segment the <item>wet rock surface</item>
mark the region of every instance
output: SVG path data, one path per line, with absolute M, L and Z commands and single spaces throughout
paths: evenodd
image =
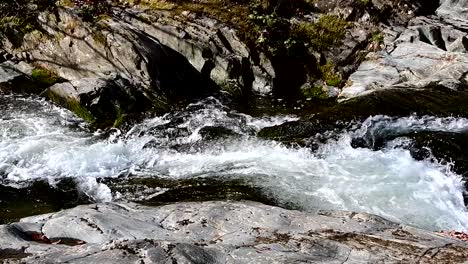
M 56 213 L 26 218 L 17 223 L 0 226 L 0 257 L 6 263 L 110 263 L 118 258 L 121 263 L 270 263 L 313 262 L 342 263 L 383 263 L 406 262 L 443 263 L 464 263 L 467 259 L 467 244 L 439 234 L 393 223 L 379 217 L 365 214 L 341 212 L 323 212 L 311 214 L 287 210 L 252 202 L 206 202 L 202 203 L 180 203 L 154 208 L 125 203 L 92 204 Z
M 264 128 L 257 134 L 262 137 L 277 139 L 283 141 L 293 141 L 310 138 L 318 133 L 322 133 L 327 131 L 344 129 L 353 121 L 362 121 L 370 116 L 377 115 L 385 115 L 397 117 L 410 115 L 414 113 L 418 115 L 449 116 L 459 116 L 464 117 L 468 116 L 468 109 L 464 107 L 466 100 L 468 100 L 468 94 L 464 88 L 459 91 L 439 86 L 422 89 L 386 89 L 348 100 L 331 107 L 308 118 L 286 123 L 278 126 Z
M 0 202 L 1 206 L 0 213 L 0 223 L 3 224 L 10 223 L 13 221 L 17 221 L 23 217 L 35 214 L 41 214 L 53 212 L 83 204 L 91 203 L 88 197 L 79 193 L 76 189 L 76 184 L 71 180 L 62 180 L 55 186 L 51 186 L 47 183 L 43 181 L 36 181 L 25 187 L 19 188 L 1 185 L 0 188 Z

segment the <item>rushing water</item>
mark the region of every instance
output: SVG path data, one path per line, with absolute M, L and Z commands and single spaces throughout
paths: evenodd
M 241 180 L 260 189 L 262 193 L 280 205 L 310 211 L 322 209 L 335 209 L 374 213 L 395 221 L 435 230 L 449 229 L 468 230 L 468 213 L 463 200 L 464 187 L 461 177 L 452 172 L 450 164 L 437 162 L 432 159 L 416 161 L 405 147 L 410 139 L 397 138 L 378 150 L 351 147 L 354 138 L 364 138 L 369 142 L 380 133 L 401 134 L 412 131 L 433 131 L 464 132 L 468 131 L 468 120 L 461 118 L 408 117 L 394 118 L 383 116 L 369 117 L 366 121 L 334 135 L 316 150 L 304 147 L 283 145 L 277 142 L 259 139 L 254 135 L 262 128 L 297 119 L 293 116 L 253 117 L 233 111 L 212 97 L 190 106 L 184 111 L 148 119 L 124 131 L 116 130 L 110 133 L 90 131 L 82 121 L 65 110 L 38 99 L 2 96 L 0 100 L 0 179 L 3 185 L 19 187 L 27 185 L 33 180 L 44 179 L 53 184 L 64 178 L 74 178 L 80 190 L 97 201 L 107 201 L 125 198 L 126 194 L 113 191 L 100 180 L 106 178 L 132 179 L 137 178 L 153 178 L 174 180 L 199 179 L 214 179 L 221 181 Z M 166 190 L 160 188 L 152 197 Z

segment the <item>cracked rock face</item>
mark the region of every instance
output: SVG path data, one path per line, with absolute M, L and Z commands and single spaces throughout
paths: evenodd
M 201 75 L 189 62 L 186 58 L 176 51 L 165 45 L 152 36 L 122 20 L 109 18 L 101 20 L 94 27 L 85 22 L 76 14 L 76 10 L 69 8 L 58 8 L 56 12 L 44 12 L 39 14 L 38 20 L 41 26 L 50 35 L 42 34 L 37 30 L 26 34 L 20 47 L 15 47 L 5 38 L 1 39 L 2 44 L 8 52 L 29 61 L 34 64 L 46 69 L 69 81 L 78 83 L 79 87 L 85 86 L 89 90 L 101 90 L 102 82 L 106 80 L 111 82 L 117 76 L 125 82 L 123 87 L 131 87 L 135 93 L 141 94 L 142 100 L 137 100 L 137 104 L 146 106 L 143 110 L 154 108 L 163 112 L 169 110 L 174 102 L 189 100 L 212 93 L 218 90 L 215 83 Z M 66 101 L 77 92 L 69 85 L 61 86 L 62 93 L 57 93 L 58 101 Z M 12 79 L 17 76 L 8 72 L 0 76 L 8 74 Z M 97 120 L 101 117 L 94 115 Z
M 251 90 L 260 95 L 267 95 L 272 93 L 274 79 L 276 75 L 270 60 L 262 53 L 258 54 L 259 59 L 255 60 L 248 47 L 238 37 L 235 30 L 213 19 L 206 17 L 178 20 L 166 15 L 162 12 L 130 9 L 118 14 L 122 21 L 126 22 L 157 39 L 163 44 L 180 53 L 200 72 L 222 87 L 228 85 L 233 82 L 247 90 Z
M 200 203 L 181 203 L 158 207 L 147 207 L 128 203 L 122 204 L 112 203 L 81 206 L 56 213 L 26 218 L 17 223 L 0 226 L 0 259 L 7 263 L 115 263 L 116 258 L 121 263 L 315 263 L 393 263 L 397 262 L 406 263 L 462 263 L 468 259 L 468 244 L 432 232 L 393 223 L 379 217 L 365 214 L 342 212 L 324 212 L 313 214 L 287 210 L 252 202 L 204 202 Z
M 441 5 L 437 11 L 438 15 L 449 18 L 461 20 L 466 20 L 468 17 L 468 1 L 460 0 L 442 0 L 440 1 Z
M 145 91 L 149 98 L 158 98 L 162 100 L 173 95 L 192 95 L 196 89 L 200 92 L 213 91 L 205 87 L 214 85 L 210 80 L 220 86 L 224 86 L 231 82 L 235 82 L 241 86 L 263 95 L 271 94 L 275 73 L 268 59 L 264 58 L 254 61 L 246 45 L 240 41 L 234 30 L 212 19 L 204 17 L 193 21 L 180 21 L 164 15 L 164 12 L 153 12 L 136 9 L 113 9 L 111 18 L 101 19 L 93 26 L 81 20 L 73 8 L 59 8 L 56 13 L 44 12 L 39 15 L 39 23 L 53 38 L 49 38 L 35 32 L 26 35 L 21 47 L 15 47 L 7 40 L 2 41 L 8 52 L 19 55 L 25 53 L 30 60 L 56 73 L 61 77 L 71 81 L 86 78 L 109 78 L 111 74 L 116 74 L 130 81 L 132 85 Z
M 409 21 L 407 28 L 389 28 L 384 31 L 386 50 L 369 54 L 366 59 L 352 75 L 338 97 L 343 100 L 367 94 L 377 90 L 399 88 L 415 88 L 419 89 L 429 87 L 440 86 L 452 89 L 458 89 L 466 83 L 466 74 L 468 70 L 468 59 L 467 50 L 468 46 L 467 29 L 468 22 L 463 10 L 466 1 L 441 1 L 441 5 L 437 11 L 438 16 L 424 17 L 417 17 Z

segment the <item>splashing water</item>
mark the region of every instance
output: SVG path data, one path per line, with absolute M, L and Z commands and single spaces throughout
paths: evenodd
M 154 177 L 172 179 L 195 179 L 203 177 L 229 180 L 241 179 L 261 188 L 265 194 L 275 199 L 279 204 L 311 211 L 322 209 L 335 209 L 374 213 L 395 221 L 435 230 L 444 229 L 468 230 L 468 214 L 463 201 L 463 183 L 460 176 L 451 172 L 448 166 L 426 160 L 418 161 L 412 158 L 408 150 L 392 145 L 378 151 L 351 147 L 351 141 L 355 137 L 400 131 L 437 131 L 460 132 L 468 130 L 468 120 L 460 118 L 411 117 L 393 118 L 382 116 L 370 117 L 364 122 L 330 140 L 314 152 L 307 148 L 288 147 L 276 142 L 258 139 L 254 135 L 262 128 L 298 119 L 293 116 L 281 116 L 256 118 L 230 110 L 212 97 L 189 106 L 183 111 L 145 120 L 124 133 L 115 133 L 104 139 L 100 133 L 91 133 L 82 122 L 69 112 L 37 99 L 10 97 L 0 97 L 0 174 L 3 184 L 20 184 L 36 179 L 45 179 L 52 183 L 64 177 L 75 178 L 81 190 L 98 201 L 108 201 L 112 199 L 112 192 L 107 186 L 99 182 L 99 178 L 124 176 L 133 177 Z M 209 127 L 222 127 L 230 135 L 212 139 L 204 139 L 203 130 Z

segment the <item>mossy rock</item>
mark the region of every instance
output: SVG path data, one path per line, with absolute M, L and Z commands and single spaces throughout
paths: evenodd
M 242 88 L 237 82 L 232 80 L 227 80 L 221 87 L 221 89 L 227 92 L 232 96 L 235 98 L 241 98 L 244 94 Z
M 64 98 L 57 95 L 53 92 L 49 90 L 48 91 L 48 98 L 59 105 L 60 105 L 68 109 L 87 122 L 92 123 L 90 124 L 95 124 L 96 118 L 92 115 L 90 111 L 80 104 L 76 99 L 70 98 Z
M 376 31 L 372 33 L 371 37 L 373 42 L 380 44 L 384 42 L 384 36 L 382 32 L 380 31 Z
M 49 88 L 47 92 L 48 97 L 54 102 L 68 109 L 89 123 L 96 128 L 120 127 L 131 120 L 136 120 L 142 118 L 144 113 L 157 111 L 158 109 L 153 110 L 152 106 L 157 107 L 157 100 L 151 101 L 142 93 L 131 85 L 128 80 L 118 77 L 113 79 L 97 78 L 85 78 L 55 85 Z
M 327 94 L 323 89 L 322 87 L 314 86 L 310 86 L 312 87 L 308 87 L 301 90 L 304 97 L 309 98 L 324 100 L 328 99 L 328 95 Z
M 50 71 L 42 68 L 37 68 L 32 70 L 32 72 L 31 76 L 32 80 L 42 86 L 48 87 L 60 81 L 64 80 L 58 76 Z
M 108 45 L 107 41 L 107 37 L 105 36 L 103 32 L 99 31 L 93 31 L 92 36 L 92 40 L 93 38 L 94 42 L 104 47 L 107 47 Z
M 332 62 L 328 62 L 324 65 L 320 66 L 320 70 L 322 74 L 322 78 L 326 83 L 327 85 L 337 87 L 341 86 L 342 82 L 342 78 L 340 74 L 335 71 L 335 66 Z
M 78 116 L 82 118 L 86 121 L 92 124 L 95 124 L 96 120 L 96 119 L 91 112 L 79 103 L 78 101 L 72 99 L 67 102 L 67 108 Z
M 301 22 L 292 26 L 291 35 L 294 39 L 303 41 L 310 44 L 313 49 L 317 51 L 324 51 L 330 48 L 339 44 L 344 38 L 346 33 L 346 29 L 349 25 L 349 23 L 343 19 L 336 15 L 322 15 L 316 23 L 306 22 Z
M 118 128 L 122 126 L 126 122 L 127 118 L 127 114 L 120 110 L 120 107 L 117 112 L 117 117 L 115 119 L 113 123 L 113 127 Z

